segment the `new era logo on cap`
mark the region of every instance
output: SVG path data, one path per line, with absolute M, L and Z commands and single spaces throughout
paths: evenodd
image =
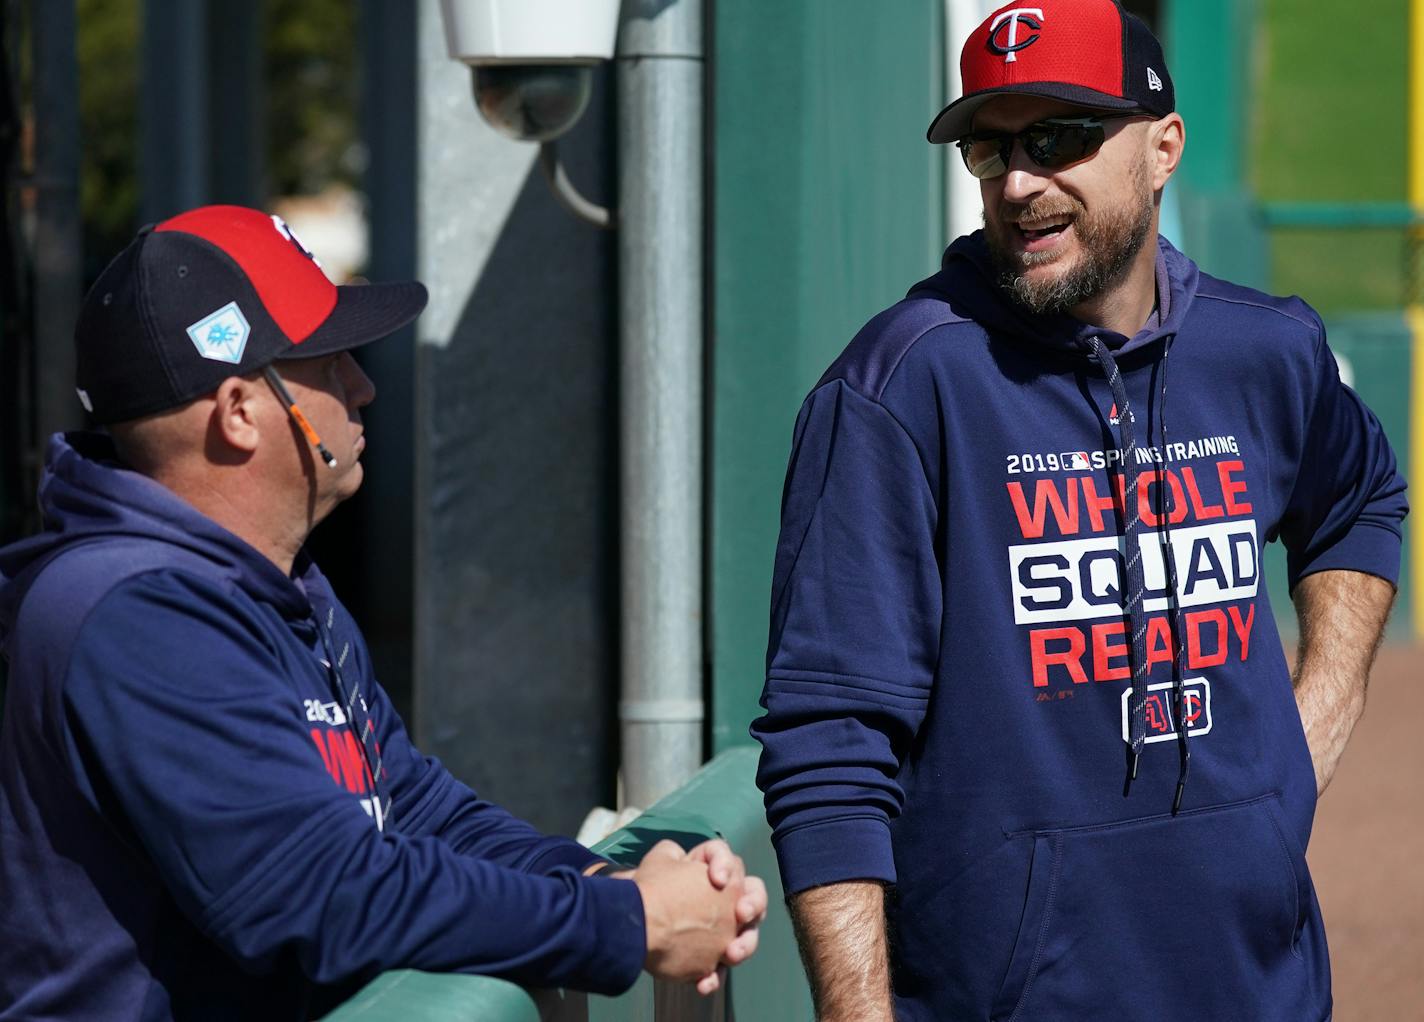
M 248 322 L 235 301 L 228 303 L 187 328 L 187 333 L 203 358 L 235 365 L 240 364 L 251 329 Z

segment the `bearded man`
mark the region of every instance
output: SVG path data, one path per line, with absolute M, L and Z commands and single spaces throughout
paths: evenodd
M 1330 974 L 1322 923 L 1304 856 L 1315 808 L 1357 719 L 1398 574 L 1405 487 L 1377 419 L 1340 380 L 1319 317 L 1300 299 L 1278 299 L 1209 277 L 1157 233 L 1160 199 L 1184 152 L 1185 130 L 1158 40 L 1113 0 L 1044 0 L 998 10 L 968 38 L 961 57 L 966 93 L 935 119 L 929 141 L 955 143 L 983 192 L 984 229 L 951 244 L 941 270 L 867 325 L 809 394 L 795 427 L 774 576 L 764 714 L 751 729 L 764 748 L 758 779 L 822 1022 L 975 1019 L 1321 1022 L 1331 1016 Z M 1264 544 L 1283 542 L 1302 640 L 1295 677 L 1287 671 L 1260 565 Z

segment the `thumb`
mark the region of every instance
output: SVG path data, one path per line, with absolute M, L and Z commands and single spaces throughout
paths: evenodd
M 655 844 L 645 855 L 643 861 L 679 861 L 686 858 L 686 853 L 675 841 L 664 839 Z

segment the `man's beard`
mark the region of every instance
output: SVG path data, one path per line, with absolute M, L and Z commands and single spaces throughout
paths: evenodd
M 1090 215 L 1078 200 L 1068 196 L 1038 199 L 1021 208 L 1015 220 L 1035 221 L 1070 213 L 1080 252 L 1075 262 L 1049 279 L 1030 279 L 1026 270 L 1061 259 L 1056 253 L 1013 252 L 1005 243 L 1004 234 L 1017 228 L 1009 222 L 986 226 L 985 236 L 998 276 L 998 284 L 1012 300 L 1038 314 L 1064 313 L 1103 293 L 1121 281 L 1152 232 L 1154 205 L 1145 165 L 1141 164 L 1133 171 L 1131 200 L 1121 207 Z

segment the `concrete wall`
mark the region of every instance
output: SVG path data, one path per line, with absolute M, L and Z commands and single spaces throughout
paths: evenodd
M 414 723 L 420 745 L 480 791 L 545 829 L 571 834 L 588 808 L 613 799 L 616 682 L 615 257 L 611 235 L 581 223 L 556 204 L 535 163 L 536 147 L 504 139 L 480 120 L 471 97 L 469 71 L 447 58 L 437 0 L 424 0 L 417 6 L 417 265 L 432 299 L 418 325 L 415 371 L 414 493 L 389 496 L 414 501 Z M 573 179 L 595 199 L 612 196 L 611 115 L 606 71 L 590 109 L 563 149 Z

